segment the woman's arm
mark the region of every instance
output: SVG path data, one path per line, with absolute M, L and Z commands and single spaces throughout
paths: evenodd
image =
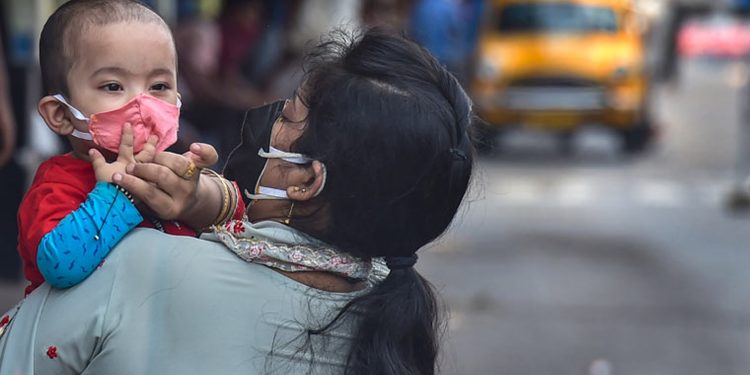
M 188 169 L 191 161 L 194 157 L 165 152 L 157 155 L 152 163 L 140 163 L 128 165 L 127 174 L 115 174 L 113 178 L 114 182 L 128 190 L 159 217 L 168 220 L 178 220 L 187 224 L 199 231 L 215 223 L 223 209 L 225 192 L 221 183 L 217 183 L 217 178 L 198 173 L 188 178 L 183 177 Z M 203 157 L 203 153 L 213 150 L 212 146 L 196 144 L 191 147 L 191 152 L 199 158 Z

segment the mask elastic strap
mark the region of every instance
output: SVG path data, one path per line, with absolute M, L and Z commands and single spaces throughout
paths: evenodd
M 275 200 L 288 199 L 288 196 L 286 190 L 263 186 L 258 186 L 257 190 L 257 194 L 251 194 L 246 188 L 244 192 L 246 197 L 250 199 L 257 200 Z
M 322 192 L 326 184 L 327 178 L 327 170 L 324 164 L 321 162 L 322 170 L 323 180 L 320 187 L 315 193 L 313 196 L 316 197 Z
M 57 95 L 53 95 L 53 98 L 66 105 L 69 109 L 74 117 L 79 120 L 88 122 L 90 120 L 85 115 L 66 101 L 66 99 L 60 94 L 55 94 Z
M 93 140 L 93 136 L 89 133 L 85 132 L 82 132 L 78 130 L 74 129 L 72 133 L 70 134 L 74 137 L 84 140 L 89 140 L 89 141 Z
M 284 151 L 277 149 L 272 146 L 269 146 L 269 152 L 267 152 L 261 148 L 258 152 L 258 155 L 266 159 L 281 159 L 288 162 L 295 164 L 301 165 L 306 164 L 312 161 L 312 159 L 302 154 L 296 153 L 292 153 Z

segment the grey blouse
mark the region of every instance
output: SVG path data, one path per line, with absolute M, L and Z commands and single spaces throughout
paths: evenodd
M 293 374 L 301 373 L 326 374 L 342 373 L 351 338 L 351 319 L 345 321 L 324 337 L 314 336 L 308 341 L 305 329 L 318 327 L 330 321 L 341 306 L 359 293 L 329 293 L 306 287 L 264 266 L 244 262 L 220 244 L 194 238 L 171 236 L 149 229 L 136 229 L 121 242 L 101 266 L 84 282 L 70 289 L 60 290 L 44 285 L 38 288 L 9 313 L 12 318 L 0 339 L 0 375 L 35 374 Z

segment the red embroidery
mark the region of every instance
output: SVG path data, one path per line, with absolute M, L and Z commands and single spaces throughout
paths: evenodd
M 57 358 L 58 354 L 57 353 L 57 348 L 54 346 L 49 346 L 46 353 L 47 355 L 50 359 L 54 359 Z
M 5 326 L 10 322 L 10 316 L 8 315 L 4 315 L 0 321 L 0 328 L 4 327 Z
M 234 222 L 233 230 L 235 234 L 238 234 L 244 231 L 245 230 L 244 225 L 242 221 L 239 220 Z

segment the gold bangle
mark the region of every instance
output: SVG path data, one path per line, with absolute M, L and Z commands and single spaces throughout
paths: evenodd
M 220 211 L 216 219 L 213 224 L 214 226 L 222 224 L 226 221 L 226 216 L 231 207 L 229 207 L 230 201 L 230 193 L 226 183 L 224 181 L 225 179 L 218 173 L 210 169 L 206 168 L 200 172 L 214 176 L 219 181 L 215 181 L 219 186 L 222 191 L 222 206 Z
M 230 195 L 229 193 L 230 198 L 229 209 L 227 213 L 227 217 L 226 220 L 228 221 L 233 219 L 237 211 L 238 201 L 239 197 L 237 189 L 233 182 L 223 177 L 223 180 L 227 185 Z
M 220 214 L 215 225 L 220 225 L 225 224 L 229 220 L 231 212 L 231 206 L 232 196 L 230 191 L 230 187 L 227 182 L 227 180 L 222 177 L 218 180 L 221 182 L 223 188 L 224 196 L 224 200 L 222 209 Z

